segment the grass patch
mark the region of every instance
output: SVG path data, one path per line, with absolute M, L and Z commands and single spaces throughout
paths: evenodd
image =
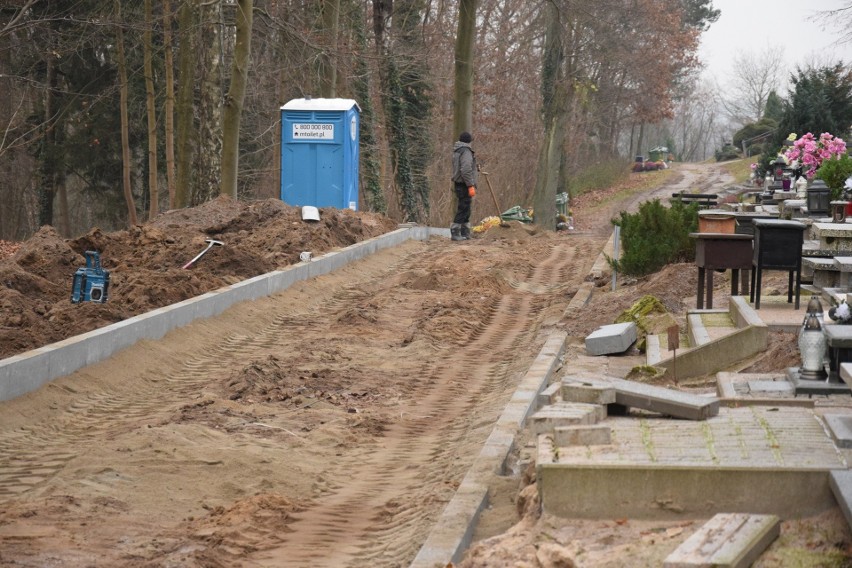
M 618 184 L 629 174 L 630 162 L 619 159 L 614 159 L 590 165 L 574 173 L 568 181 L 568 192 L 570 197 L 575 197 L 590 191 L 609 188 Z
M 756 159 L 740 159 L 727 162 L 721 164 L 722 168 L 728 173 L 734 177 L 735 183 L 742 184 L 749 180 L 752 171 L 750 166 Z

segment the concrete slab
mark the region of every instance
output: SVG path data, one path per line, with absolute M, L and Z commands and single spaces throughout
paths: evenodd
M 736 407 L 759 405 L 768 406 L 795 406 L 814 409 L 818 397 L 796 397 L 794 389 L 783 373 L 740 373 L 722 372 L 717 374 L 717 393 L 723 406 Z M 753 384 L 762 389 L 753 391 L 749 386 Z M 773 387 L 767 384 L 771 382 L 779 384 Z
M 751 393 L 769 393 L 776 394 L 780 393 L 787 394 L 794 394 L 794 386 L 787 381 L 763 380 L 756 380 L 754 381 L 747 381 L 748 388 Z
M 836 445 L 841 448 L 852 448 L 852 415 L 846 414 L 825 414 L 823 417 L 826 423 L 826 425 L 834 440 Z
M 564 377 L 561 383 L 561 396 L 562 400 L 572 402 L 604 405 L 611 404 L 616 402 L 616 395 L 615 390 L 612 386 L 598 382 L 586 380 L 579 377 Z
M 646 344 L 646 365 L 653 366 L 663 359 L 661 342 L 659 336 L 655 334 L 651 334 L 646 336 L 645 340 Z
M 722 568 L 748 568 L 780 535 L 780 519 L 774 515 L 733 514 L 717 514 L 686 540 L 671 554 L 664 561 L 663 568 L 697 568 L 710 566 Z
M 611 429 L 608 425 L 602 424 L 595 425 L 565 426 L 559 426 L 554 428 L 553 437 L 556 447 L 571 446 L 603 445 L 611 443 Z
M 786 375 L 787 379 L 792 385 L 796 395 L 849 395 L 852 391 L 849 385 L 844 382 L 833 382 L 830 380 L 814 380 L 802 379 L 800 375 L 800 369 L 796 367 L 786 369 Z
M 594 355 L 616 354 L 625 352 L 637 339 L 637 325 L 633 322 L 621 323 L 606 325 L 599 328 L 594 332 L 585 338 L 585 344 L 587 353 Z
M 536 435 L 548 432 L 552 432 L 555 427 L 574 425 L 590 425 L 595 424 L 606 417 L 606 408 L 602 405 L 568 402 L 563 401 L 545 407 L 537 411 L 529 418 L 528 427 L 531 432 Z
M 617 378 L 608 378 L 601 381 L 604 385 L 609 384 L 616 392 L 616 403 L 623 406 L 645 410 L 669 416 L 691 420 L 704 420 L 718 414 L 720 405 L 716 397 L 701 396 L 665 388 Z
M 697 313 L 689 313 L 687 317 L 687 331 L 689 339 L 691 345 L 696 346 L 711 342 L 711 338 L 705 326 L 701 314 Z
M 842 380 L 847 384 L 852 385 L 852 363 L 841 363 L 839 375 Z
M 835 499 L 829 487 L 828 472 L 848 467 L 813 409 L 752 406 L 741 408 L 721 408 L 718 416 L 699 422 L 652 418 L 610 417 L 603 423 L 612 428 L 611 445 L 555 448 L 552 437 L 540 436 L 537 467 L 538 480 L 544 511 L 569 518 L 603 518 L 672 519 L 693 518 L 720 513 L 774 514 L 786 519 L 817 514 L 836 506 Z
M 537 408 L 541 408 L 555 403 L 561 399 L 562 386 L 559 382 L 555 382 L 546 387 L 542 392 L 537 395 Z
M 846 470 L 835 470 L 830 473 L 829 483 L 832 491 L 848 523 L 852 528 L 852 471 Z

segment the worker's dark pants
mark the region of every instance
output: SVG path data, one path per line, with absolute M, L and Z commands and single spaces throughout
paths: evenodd
M 469 222 L 471 213 L 471 205 L 472 199 L 469 195 L 468 188 L 464 183 L 460 183 L 456 182 L 454 190 L 458 201 L 456 213 L 453 222 L 457 224 L 464 224 Z

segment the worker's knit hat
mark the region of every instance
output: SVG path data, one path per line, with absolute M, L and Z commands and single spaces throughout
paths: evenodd
M 461 133 L 459 137 L 459 141 L 464 143 L 468 143 L 472 142 L 473 138 L 471 134 L 470 133 L 466 131 Z

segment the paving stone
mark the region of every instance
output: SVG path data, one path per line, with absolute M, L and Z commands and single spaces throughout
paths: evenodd
M 616 396 L 615 389 L 611 386 L 597 382 L 587 381 L 581 378 L 564 378 L 562 381 L 562 399 L 566 401 L 575 402 L 604 405 L 616 402 Z
M 637 339 L 637 325 L 633 322 L 627 322 L 623 323 L 613 324 L 603 326 L 585 338 L 586 351 L 592 355 L 597 355 L 616 354 L 625 352 Z
M 723 513 L 714 516 L 665 559 L 663 568 L 694 568 L 705 567 L 734 568 L 747 568 L 759 557 L 780 534 L 780 519 L 774 515 L 752 515 L 741 513 Z
M 557 447 L 572 446 L 579 446 L 602 445 L 611 444 L 611 427 L 602 424 L 587 426 L 559 426 L 554 429 L 554 443 Z

